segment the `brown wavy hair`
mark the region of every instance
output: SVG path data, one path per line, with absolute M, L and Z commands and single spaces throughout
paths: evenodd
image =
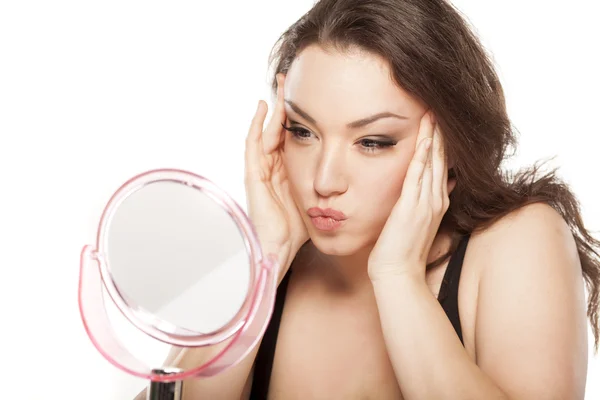
M 453 232 L 450 251 L 429 264 L 427 268 L 440 265 L 453 253 L 463 235 L 484 229 L 512 211 L 532 203 L 545 202 L 560 213 L 572 230 L 577 246 L 588 294 L 587 313 L 595 337 L 594 348 L 597 355 L 599 342 L 598 314 L 600 282 L 600 243 L 585 229 L 581 216 L 579 202 L 566 183 L 557 177 L 555 168 L 540 175 L 542 163 L 535 163 L 532 167 L 513 173 L 502 171 L 501 164 L 516 148 L 515 130 L 508 117 L 503 90 L 491 58 L 458 10 L 444 0 L 320 0 L 278 38 L 269 57 L 269 65 L 275 63 L 271 84 L 274 94 L 277 88 L 276 73 L 286 73 L 298 53 L 308 46 L 316 44 L 325 49 L 334 49 L 341 52 L 358 49 L 381 57 L 388 62 L 395 82 L 413 96 L 431 107 L 445 136 L 446 150 L 458 183 L 450 196 L 450 205 L 441 225 Z

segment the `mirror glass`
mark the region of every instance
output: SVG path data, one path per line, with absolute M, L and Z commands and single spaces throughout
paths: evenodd
M 106 226 L 106 247 L 105 256 L 109 271 L 117 288 L 130 307 L 148 313 L 165 322 L 198 334 L 208 334 L 221 328 L 229 322 L 241 308 L 249 290 L 251 267 L 250 258 L 242 232 L 227 211 L 211 196 L 195 187 L 174 181 L 160 181 L 147 184 L 126 196 L 116 208 Z

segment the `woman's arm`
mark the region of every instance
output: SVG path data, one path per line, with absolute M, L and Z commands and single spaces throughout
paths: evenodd
M 470 359 L 438 301 L 423 282 L 408 277 L 374 282 L 374 288 L 386 344 L 399 384 L 406 399 L 438 398 L 451 399 L 583 399 L 587 373 L 587 326 L 584 290 L 580 264 L 572 232 L 557 212 L 547 205 L 536 204 L 528 206 L 502 219 L 485 232 L 473 236 L 470 242 L 470 262 L 481 263 L 475 334 L 477 364 Z

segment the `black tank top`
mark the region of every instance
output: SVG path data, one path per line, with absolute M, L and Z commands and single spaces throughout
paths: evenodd
M 273 314 L 264 335 L 256 356 L 250 400 L 266 400 L 268 392 L 279 327 L 291 269 L 290 268 L 278 286 Z M 451 257 L 443 278 L 438 296 L 438 300 L 452 324 L 459 338 L 464 345 L 458 307 L 458 292 L 459 280 L 466 249 L 470 235 L 466 235 L 460 242 L 457 248 Z

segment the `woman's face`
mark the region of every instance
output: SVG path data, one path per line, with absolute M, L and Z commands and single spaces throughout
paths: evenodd
M 407 169 L 414 152 L 420 121 L 427 110 L 426 106 L 410 96 L 392 81 L 389 68 L 383 60 L 375 56 L 356 52 L 349 55 L 335 52 L 326 52 L 318 46 L 309 46 L 299 54 L 288 71 L 284 85 L 285 106 L 287 116 L 286 125 L 294 130 L 285 132 L 284 163 L 288 173 L 291 191 L 315 247 L 324 254 L 342 256 L 353 254 L 375 243 L 393 206 L 399 198 Z M 310 218 L 309 211 L 312 207 L 329 208 L 343 212 L 347 218 L 333 230 L 322 229 L 331 220 Z M 351 124 L 385 112 L 382 118 Z

